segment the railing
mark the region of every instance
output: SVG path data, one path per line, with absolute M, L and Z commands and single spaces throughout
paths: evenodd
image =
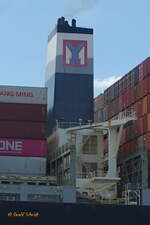
M 130 118 L 135 118 L 136 120 L 136 112 L 132 109 L 130 110 L 125 110 L 122 112 L 121 112 L 116 116 L 111 119 L 112 120 L 116 120 L 120 119 L 121 121 L 121 119 Z
M 92 123 L 91 122 L 90 120 L 86 122 L 78 121 L 80 122 L 63 122 L 57 121 L 56 123 L 57 125 L 56 124 L 57 128 L 62 128 L 64 129 L 69 128 L 70 128 L 78 126 L 88 125 Z
M 87 172 L 83 173 L 79 173 L 77 174 L 77 178 L 86 178 L 101 177 L 105 177 L 107 173 L 106 171 L 102 170 L 103 171 L 97 170 L 99 171 Z
M 65 145 L 61 146 L 63 147 L 58 147 L 56 151 L 50 153 L 49 155 L 51 160 L 53 160 L 65 153 L 69 151 L 70 149 L 69 145 L 67 144 Z

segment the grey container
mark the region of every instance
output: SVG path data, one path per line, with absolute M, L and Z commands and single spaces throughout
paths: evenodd
M 25 157 L 7 156 L 0 156 L 0 174 L 8 174 L 29 175 L 37 175 L 44 176 L 46 172 L 46 158 L 34 157 Z
M 17 103 L 34 104 L 47 104 L 47 88 L 36 87 L 32 87 L 14 86 L 10 86 L 0 85 L 0 102 L 11 103 Z

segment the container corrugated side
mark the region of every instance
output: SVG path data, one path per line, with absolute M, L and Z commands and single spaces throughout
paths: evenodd
M 0 156 L 0 174 L 10 174 L 27 175 L 40 175 L 44 176 L 46 172 L 46 158 L 34 157 L 25 157 L 7 156 Z
M 37 140 L 19 139 L 14 139 L 4 138 L 0 138 L 0 156 L 21 156 L 42 157 L 46 157 L 47 155 L 47 144 L 46 140 Z
M 45 122 L 36 122 L 18 121 L 0 121 L 0 137 L 3 138 L 16 138 L 33 139 L 45 139 L 46 137 L 47 131 L 47 127 Z
M 95 98 L 94 103 L 96 109 L 100 109 L 104 107 L 104 94 L 101 94 L 99 95 Z
M 17 120 L 28 121 L 46 121 L 47 119 L 47 105 L 35 104 L 30 104 L 12 103 L 0 103 L 0 120 L 12 120 L 19 121 Z
M 147 109 L 149 113 L 150 111 L 150 94 L 148 94 L 147 97 Z
M 32 87 L 14 86 L 0 86 L 0 102 L 13 103 L 18 103 L 35 104 L 47 104 L 47 88 Z
M 142 115 L 147 114 L 148 110 L 147 112 L 147 105 L 148 99 L 147 101 L 147 96 L 145 96 L 142 100 Z

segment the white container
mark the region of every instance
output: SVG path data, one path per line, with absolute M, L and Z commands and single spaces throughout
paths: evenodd
M 46 158 L 36 157 L 25 157 L 7 156 L 0 156 L 0 174 L 10 174 L 27 175 L 40 175 L 44 176 L 46 172 Z
M 13 103 L 18 103 L 35 104 L 47 104 L 47 88 L 33 87 L 14 86 L 9 86 L 1 85 L 0 88 L 0 102 Z

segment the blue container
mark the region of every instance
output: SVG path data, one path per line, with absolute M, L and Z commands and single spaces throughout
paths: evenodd
M 134 68 L 132 72 L 133 79 L 134 85 L 137 85 L 139 82 L 139 66 L 138 66 Z
M 101 122 L 105 121 L 104 120 L 104 110 L 102 109 L 98 111 L 98 120 Z

